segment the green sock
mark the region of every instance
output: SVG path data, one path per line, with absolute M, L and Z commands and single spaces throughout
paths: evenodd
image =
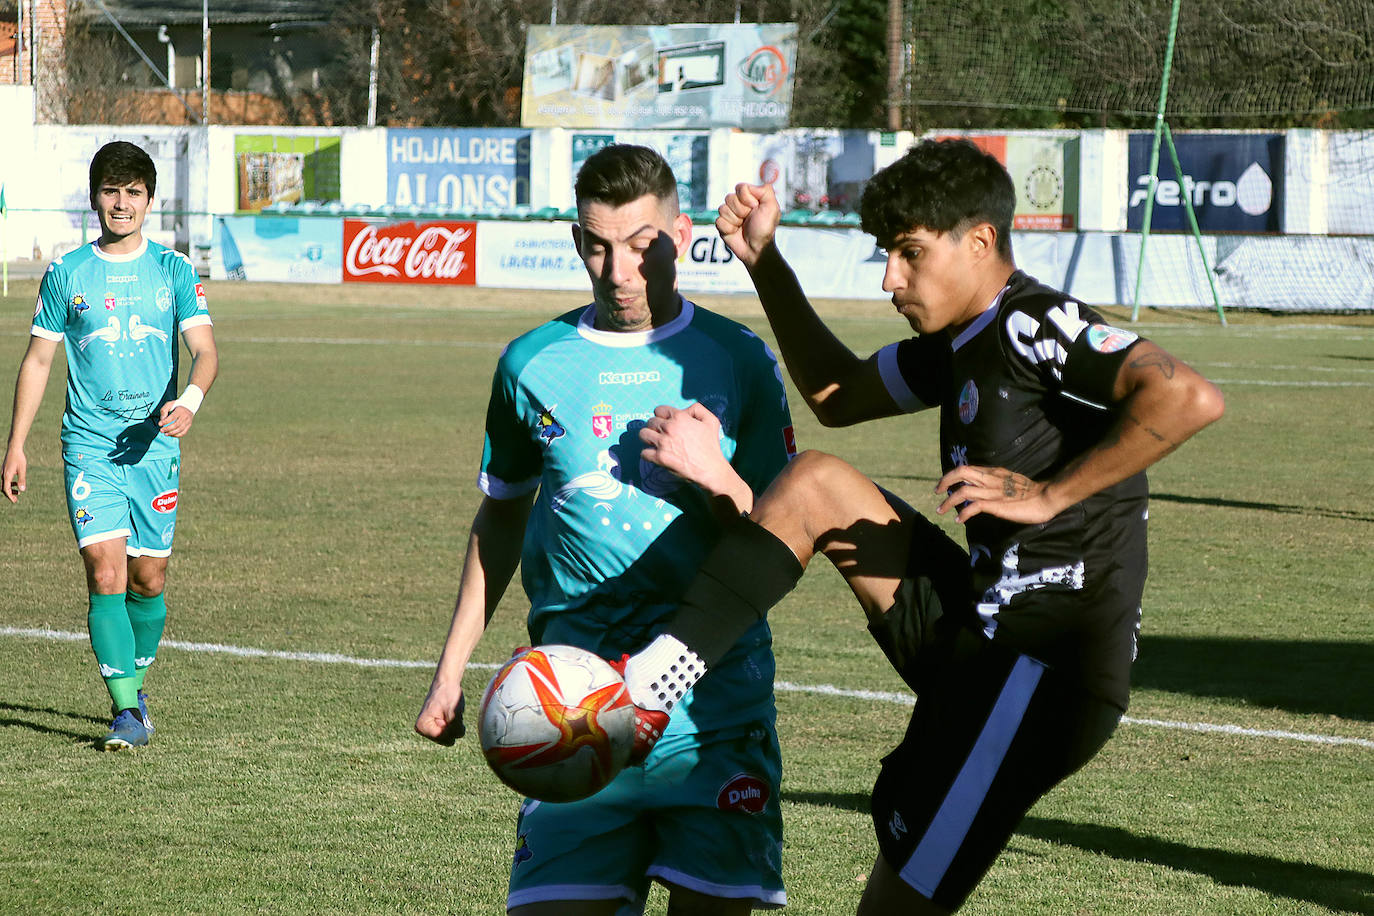
M 135 683 L 135 640 L 123 594 L 107 595 L 89 594 L 88 627 L 92 648 L 104 680 L 117 709 L 137 708 L 137 687 Z
M 125 605 L 132 630 L 134 645 L 134 661 L 136 668 L 137 687 L 141 689 L 146 668 L 154 662 L 166 620 L 166 607 L 163 594 L 149 597 L 138 594 L 131 590 L 125 596 Z

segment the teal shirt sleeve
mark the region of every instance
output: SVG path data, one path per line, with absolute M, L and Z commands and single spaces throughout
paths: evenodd
M 743 380 L 746 389 L 736 437 L 737 444 L 732 464 L 743 479 L 750 485 L 756 497 L 762 493 L 795 453 L 794 431 L 778 362 L 764 340 L 750 335 L 748 359 L 742 361 L 746 367 Z
M 479 488 L 487 495 L 497 499 L 515 498 L 531 491 L 538 485 L 542 469 L 542 453 L 523 419 L 516 361 L 509 349 L 499 361 L 493 380 L 486 418 L 484 444 L 478 480 Z M 535 423 L 543 423 L 544 417 L 537 417 Z M 557 430 L 550 429 L 544 434 L 553 435 Z
M 59 340 L 65 335 L 70 308 L 90 307 L 84 301 L 68 303 L 66 272 L 59 269 L 61 258 L 50 264 L 40 283 L 38 298 L 31 330 L 46 332 L 38 335 L 53 340 Z
M 170 276 L 174 299 L 175 318 L 180 332 L 198 325 L 210 323 L 208 304 L 203 287 L 192 263 L 186 255 L 170 249 L 164 255 L 166 268 Z

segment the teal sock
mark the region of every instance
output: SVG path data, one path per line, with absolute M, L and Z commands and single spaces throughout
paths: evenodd
M 89 594 L 88 627 L 92 648 L 116 709 L 137 708 L 137 687 L 135 681 L 135 641 L 130 619 L 125 607 L 125 596 L 121 594 L 109 595 Z
M 137 669 L 137 686 L 142 687 L 144 670 L 154 662 L 166 620 L 166 607 L 163 594 L 147 597 L 130 590 L 125 596 L 125 605 L 132 630 L 134 645 L 134 662 Z

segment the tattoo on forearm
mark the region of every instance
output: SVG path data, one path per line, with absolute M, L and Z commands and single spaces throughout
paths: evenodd
M 1147 369 L 1151 367 L 1157 368 L 1166 379 L 1172 379 L 1175 369 L 1172 359 L 1165 353 L 1161 351 L 1154 351 L 1144 355 L 1130 363 L 1131 367 L 1137 369 Z
M 1156 440 L 1169 446 L 1171 450 L 1177 447 L 1177 443 L 1173 443 L 1165 436 L 1151 427 L 1143 423 L 1131 414 L 1127 413 L 1124 418 L 1129 421 Z

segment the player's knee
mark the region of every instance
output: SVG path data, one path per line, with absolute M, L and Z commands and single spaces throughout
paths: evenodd
M 766 493 L 762 502 L 776 511 L 790 511 L 812 516 L 825 514 L 827 504 L 844 501 L 844 494 L 851 490 L 851 483 L 867 479 L 846 462 L 830 454 L 815 450 L 808 450 L 800 453 L 784 467 Z
M 123 569 L 117 564 L 101 561 L 89 564 L 86 571 L 87 577 L 88 591 L 93 594 L 120 594 L 126 589 L 126 580 Z
M 162 568 L 147 568 L 131 567 L 129 571 L 128 588 L 142 596 L 150 598 L 161 594 L 165 587 L 166 571 Z

